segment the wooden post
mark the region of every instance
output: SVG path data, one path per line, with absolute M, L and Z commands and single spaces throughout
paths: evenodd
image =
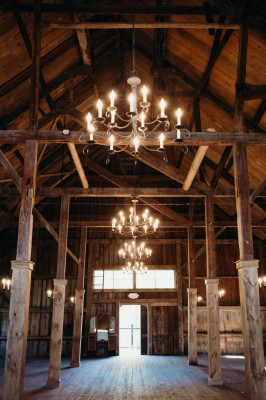
M 247 391 L 247 399 L 265 399 L 266 393 L 266 384 L 264 366 L 264 358 L 263 341 L 261 321 L 258 276 L 258 271 L 259 261 L 254 259 L 251 217 L 249 202 L 249 185 L 247 163 L 246 150 L 244 144 L 234 144 L 234 166 L 237 213 L 238 233 L 240 260 L 235 263 L 238 270 L 240 298 L 242 318 L 242 326 L 245 362 L 245 367 Z
M 188 294 L 188 361 L 189 365 L 198 365 L 197 356 L 197 288 L 195 288 L 195 274 L 194 251 L 194 229 L 190 226 L 188 229 L 188 265 L 189 287 L 187 290 Z
M 182 266 L 181 259 L 181 245 L 177 244 L 176 245 L 176 252 L 177 272 L 177 276 L 176 280 L 177 284 L 177 292 L 178 314 L 178 354 L 183 355 L 184 355 L 184 342 L 183 321 L 183 314 L 182 293 L 182 273 L 181 264 Z
M 152 345 L 152 307 L 151 303 L 148 303 L 147 313 L 148 323 L 148 355 L 152 355 L 153 354 Z
M 235 143 L 233 147 L 234 157 L 234 172 L 236 199 L 237 219 L 240 260 L 235 263 L 238 270 L 240 298 L 241 305 L 243 338 L 245 361 L 246 384 L 247 396 L 248 399 L 265 399 L 266 396 L 263 341 L 261 321 L 259 292 L 258 281 L 258 260 L 254 260 L 253 239 L 252 235 L 251 214 L 249 202 L 249 184 L 246 148 L 243 143 Z M 237 79 L 237 85 L 245 84 L 248 35 L 248 27 L 246 19 L 240 28 Z M 244 108 L 244 100 L 239 98 L 236 93 L 235 105 L 234 126 L 234 132 L 243 132 Z
M 23 398 L 24 379 L 28 328 L 28 321 L 30 294 L 31 274 L 34 265 L 31 260 L 33 220 L 32 211 L 34 205 L 36 182 L 36 176 L 38 144 L 34 141 L 26 141 L 25 145 L 24 166 L 19 223 L 17 247 L 16 260 L 11 262 L 12 274 L 12 285 L 10 301 L 9 320 L 9 324 L 7 340 L 4 381 L 4 387 L 3 400 L 17 400 Z M 40 26 L 41 14 L 41 1 L 35 0 L 34 5 L 34 17 L 33 26 L 34 40 L 32 62 L 31 89 L 32 89 L 30 117 L 30 131 L 38 129 L 38 86 L 40 67 L 41 30 Z
M 87 276 L 86 297 L 86 306 L 85 327 L 85 339 L 86 339 L 84 347 L 84 355 L 87 355 L 88 347 L 88 342 L 90 325 L 91 309 L 92 298 L 93 282 L 93 263 L 92 265 L 93 256 L 92 258 L 93 252 L 93 246 L 92 244 L 88 244 L 88 261 Z
M 214 216 L 214 210 L 213 197 L 209 194 L 205 199 L 205 213 L 206 235 L 206 252 L 207 274 L 207 279 L 205 280 L 206 288 L 207 316 L 208 344 L 208 352 L 209 374 L 208 380 L 210 385 L 223 385 L 221 370 L 220 334 L 219 315 L 219 310 L 218 279 L 216 279 L 216 273 L 217 265 L 215 243 Z
M 61 199 L 60 222 L 57 267 L 56 279 L 54 279 L 54 290 L 52 324 L 51 332 L 50 353 L 47 387 L 58 387 L 60 382 L 60 371 L 62 347 L 64 313 L 65 291 L 67 281 L 65 279 L 66 256 L 69 214 L 69 197 L 63 196 Z
M 87 228 L 81 228 L 80 247 L 79 254 L 78 277 L 77 284 L 77 288 L 75 291 L 75 299 L 74 320 L 72 350 L 71 367 L 78 367 L 80 364 L 81 344 L 82 336 L 83 312 L 84 296 L 85 291 L 84 290 L 85 261 L 86 257 Z

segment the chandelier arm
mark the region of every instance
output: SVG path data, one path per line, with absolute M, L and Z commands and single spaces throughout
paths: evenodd
M 118 118 L 119 119 L 124 122 L 128 122 L 129 124 L 127 126 L 131 123 L 131 119 L 125 119 L 123 118 L 118 114 L 117 113 L 115 114 Z
M 122 152 L 130 145 L 129 144 L 125 145 L 122 149 L 118 150 L 115 150 L 115 154 L 116 153 Z

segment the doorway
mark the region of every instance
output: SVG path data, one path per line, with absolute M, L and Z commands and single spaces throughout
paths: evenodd
M 130 354 L 135 355 L 139 355 L 141 350 L 141 305 L 124 305 L 120 307 L 119 324 L 119 350 L 120 354 L 124 354 L 128 355 Z

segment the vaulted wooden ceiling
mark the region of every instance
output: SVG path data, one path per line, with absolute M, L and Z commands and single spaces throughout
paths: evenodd
M 136 67 L 141 80 L 150 88 L 149 97 L 152 102 L 151 115 L 156 117 L 160 98 L 165 97 L 170 122 L 174 125 L 177 105 L 183 109 L 186 128 L 193 132 L 205 132 L 211 129 L 220 132 L 232 132 L 234 128 L 234 109 L 239 40 L 239 29 L 206 29 L 206 22 L 225 24 L 238 24 L 246 16 L 249 26 L 246 81 L 250 86 L 237 88 L 245 100 L 245 132 L 264 133 L 266 128 L 266 96 L 265 39 L 263 2 L 246 2 L 245 8 L 240 1 L 213 1 L 206 3 L 197 0 L 179 1 L 139 1 L 135 0 L 136 33 Z M 84 130 L 86 112 L 96 113 L 96 102 L 99 97 L 107 105 L 109 92 L 113 88 L 118 92 L 118 108 L 126 112 L 129 87 L 126 81 L 132 70 L 132 29 L 117 29 L 121 23 L 132 23 L 132 1 L 116 1 L 78 2 L 64 1 L 42 1 L 41 61 L 39 116 L 39 129 L 59 131 L 64 127 L 73 131 Z M 0 130 L 26 130 L 29 126 L 31 58 L 33 38 L 33 1 L 8 1 L 1 6 L 0 49 Z M 88 154 L 83 154 L 84 145 L 77 143 L 76 148 L 90 188 L 119 187 L 129 191 L 133 188 L 181 188 L 189 171 L 197 150 L 196 146 L 167 146 L 166 162 L 162 155 L 142 149 L 136 167 L 130 151 L 116 154 L 107 165 L 105 147 L 93 145 Z M 46 198 L 48 192 L 40 191 L 50 187 L 82 187 L 70 146 L 58 143 L 39 143 L 39 150 L 37 207 L 50 219 L 53 201 Z M 232 150 L 229 145 L 211 145 L 208 149 L 191 188 L 234 189 Z M 145 201 L 163 215 L 164 224 L 172 220 L 183 229 L 169 228 L 169 235 L 185 235 L 183 218 L 189 219 L 190 197 L 179 198 L 169 196 Z M 3 197 L 3 192 L 15 186 L 6 169 L 0 168 L 1 193 L 0 208 L 2 236 L 8 232 L 2 228 L 9 228 L 16 224 L 20 196 Z M 250 187 L 251 191 L 259 187 L 259 195 L 263 194 L 266 167 L 265 146 L 247 146 Z M 21 178 L 23 172 L 24 143 L 7 144 L 0 140 L 2 153 Z M 266 239 L 265 220 L 266 215 L 264 198 L 253 196 L 252 215 L 255 235 L 262 240 Z M 215 197 L 215 215 L 217 221 L 231 221 L 234 227 L 236 210 L 234 197 Z M 101 214 L 106 222 L 110 220 L 113 203 L 107 200 L 92 199 L 97 215 Z M 55 28 L 53 23 L 68 23 L 72 22 L 102 23 L 100 29 L 75 29 L 68 26 Z M 204 221 L 204 202 L 197 198 L 194 218 L 199 224 Z M 169 23 L 178 22 L 187 24 L 202 23 L 202 27 L 197 29 L 169 27 Z M 150 28 L 149 23 L 165 23 L 166 28 Z M 117 23 L 114 29 L 107 29 L 107 23 Z M 93 215 L 86 215 L 79 209 L 85 219 L 93 219 Z M 136 27 L 139 22 L 147 25 L 143 28 Z M 225 234 L 230 237 L 230 229 Z

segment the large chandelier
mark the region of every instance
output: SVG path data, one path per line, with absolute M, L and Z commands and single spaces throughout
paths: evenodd
M 146 273 L 147 271 L 147 267 L 145 266 L 143 261 L 151 257 L 151 253 L 152 253 L 151 249 L 146 248 L 144 243 L 142 242 L 138 247 L 136 241 L 136 237 L 134 237 L 134 238 L 131 243 L 132 244 L 124 243 L 124 247 L 120 249 L 118 253 L 120 258 L 122 258 L 126 261 L 126 265 L 127 266 L 123 267 L 123 272 L 138 273 Z
M 179 107 L 176 112 L 177 123 L 172 131 L 170 131 L 170 123 L 166 114 L 166 101 L 162 98 L 160 102 L 160 112 L 154 120 L 148 120 L 147 115 L 151 104 L 148 100 L 148 90 L 145 84 L 142 88 L 142 100 L 137 108 L 137 86 L 142 82 L 138 76 L 135 66 L 135 17 L 133 11 L 133 44 L 132 48 L 133 60 L 133 68 L 132 73 L 127 82 L 131 88 L 131 92 L 129 96 L 129 109 L 124 119 L 119 113 L 115 103 L 116 95 L 113 89 L 110 94 L 110 103 L 107 107 L 105 113 L 103 113 L 103 104 L 100 98 L 97 102 L 97 107 L 98 115 L 94 119 L 90 112 L 87 115 L 87 130 L 81 134 L 79 140 L 88 144 L 83 151 L 85 153 L 89 151 L 88 146 L 95 144 L 105 145 L 109 145 L 108 154 L 112 154 L 123 151 L 129 146 L 133 148 L 132 155 L 137 156 L 140 154 L 139 149 L 140 145 L 146 147 L 150 144 L 160 146 L 155 149 L 161 152 L 165 152 L 165 144 L 171 144 L 173 141 L 179 143 L 183 142 L 183 135 L 189 135 L 189 131 L 183 127 L 181 119 L 182 112 Z M 131 131 L 124 131 L 129 127 Z M 148 149 L 154 151 L 154 147 Z M 167 132 L 167 136 L 163 132 Z M 103 127 L 103 130 L 98 129 Z M 116 145 L 120 147 L 115 148 Z
M 130 213 L 127 217 L 121 210 L 118 218 L 113 218 L 112 223 L 112 233 L 118 233 L 119 235 L 136 238 L 138 236 L 143 236 L 156 233 L 159 226 L 159 219 L 153 219 L 153 217 L 149 215 L 148 209 L 146 209 L 142 215 L 142 218 L 139 217 L 136 212 L 136 204 L 138 201 L 137 197 L 133 196 L 131 200 L 133 205 L 130 209 Z

